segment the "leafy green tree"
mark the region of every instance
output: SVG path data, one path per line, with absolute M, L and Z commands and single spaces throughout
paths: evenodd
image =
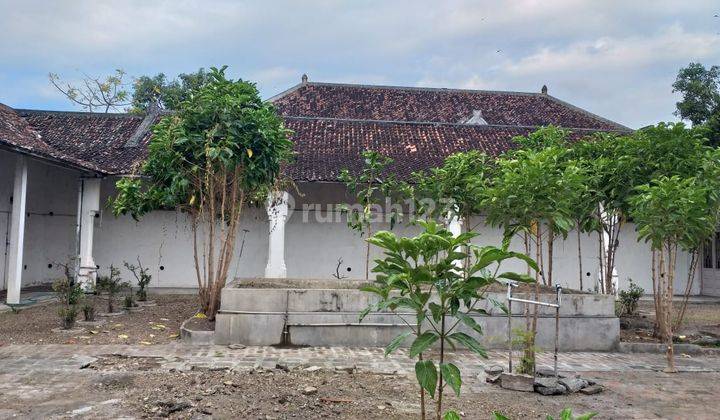
M 508 251 L 506 245 L 501 248 L 490 246 L 480 248 L 472 245 L 470 240 L 478 235 L 469 231 L 456 237 L 433 220 L 425 221 L 418 221 L 425 231 L 412 238 L 400 238 L 388 231 L 378 232 L 368 241 L 384 250 L 384 257 L 375 261 L 376 265 L 372 272 L 379 273 L 373 286 L 362 288 L 379 296 L 379 301 L 365 310 L 361 315 L 361 321 L 369 312 L 389 309 L 394 312 L 411 310 L 416 316 L 412 323 L 399 315 L 410 330 L 392 340 L 386 349 L 386 356 L 396 350 L 410 337 L 414 337 L 408 355 L 418 359 L 415 366 L 416 377 L 420 386 L 421 418 L 426 419 L 426 393 L 436 400 L 436 419 L 440 419 L 443 414 L 443 390 L 447 385 L 459 396 L 462 382 L 459 367 L 445 360 L 446 345 L 464 347 L 485 358 L 485 351 L 476 338 L 469 334 L 456 330 L 461 322 L 472 335 L 482 335 L 482 329 L 471 314 L 486 314 L 485 310 L 477 307 L 483 301 L 486 288 L 501 279 L 528 282 L 535 281 L 531 276 L 509 272 L 500 272 L 502 262 L 512 258 L 522 259 L 530 266 L 537 269 L 535 262 L 526 255 Z M 435 361 L 423 357 L 425 352 L 435 343 L 439 344 L 439 360 Z M 459 419 L 457 412 L 449 411 L 444 414 L 444 419 Z M 459 267 L 456 262 L 470 256 L 470 264 Z M 469 250 L 468 254 L 459 250 Z
M 414 173 L 412 179 L 412 197 L 416 203 L 418 214 L 438 220 L 448 217 L 448 213 L 454 213 L 465 219 L 466 231 L 472 231 L 473 227 L 469 225 L 471 216 L 481 213 L 486 196 L 490 180 L 491 166 L 486 155 L 478 151 L 456 153 L 448 156 L 441 167 L 433 168 L 428 171 Z
M 637 194 L 630 200 L 632 208 L 630 214 L 636 224 L 639 240 L 649 241 L 653 254 L 653 283 L 657 285 L 655 290 L 657 314 L 662 335 L 667 344 L 667 372 L 676 372 L 673 355 L 672 326 L 672 300 L 674 292 L 674 282 L 678 247 L 688 251 L 697 245 L 698 241 L 706 238 L 714 232 L 717 222 L 718 205 L 711 198 L 707 187 L 693 178 L 685 178 L 675 175 L 670 177 L 661 176 L 648 184 L 637 187 Z
M 712 66 L 708 68 L 701 64 L 691 62 L 688 66 L 679 70 L 676 80 L 673 84 L 673 92 L 680 92 L 682 96 L 682 100 L 676 103 L 677 109 L 675 114 L 685 120 L 690 120 L 695 126 L 705 122 L 720 109 L 720 66 Z
M 531 255 L 531 244 L 535 249 L 535 258 L 540 268 L 536 273 L 536 282 L 534 296 L 537 301 L 540 281 L 548 285 L 553 285 L 553 250 L 554 238 L 558 235 L 565 237 L 572 228 L 576 215 L 573 207 L 579 200 L 585 178 L 582 168 L 568 160 L 568 149 L 555 145 L 536 150 L 528 149 L 519 150 L 498 160 L 498 167 L 493 185 L 488 189 L 487 212 L 487 220 L 491 225 L 503 228 L 507 240 L 516 235 L 522 235 L 526 254 Z M 535 349 L 535 340 L 538 313 L 536 305 L 527 315 L 527 339 L 523 341 L 525 345 L 523 359 L 527 361 L 526 366 L 530 371 L 534 371 Z M 545 244 L 547 252 L 542 251 Z
M 387 168 L 394 160 L 375 151 L 368 150 L 361 152 L 364 164 L 359 174 L 353 174 L 347 169 L 343 169 L 340 174 L 340 180 L 345 183 L 349 192 L 354 195 L 359 207 L 344 205 L 343 210 L 348 216 L 348 226 L 367 238 L 371 237 L 373 219 L 383 215 L 382 205 L 385 204 L 385 199 L 392 196 L 399 184 L 392 173 L 388 172 Z M 370 244 L 367 242 L 366 251 L 365 278 L 369 279 L 370 267 Z M 393 211 L 390 215 L 390 228 L 393 228 L 400 215 Z
M 184 73 L 179 74 L 175 80 L 169 80 L 164 73 L 159 73 L 154 76 L 141 76 L 135 79 L 131 103 L 131 112 L 140 113 L 145 113 L 151 104 L 158 104 L 162 109 L 174 110 L 178 108 L 183 101 L 186 101 L 191 93 L 210 81 L 210 74 L 204 68 L 200 68 L 198 71 L 186 74 Z
M 517 136 L 513 138 L 513 141 L 520 146 L 520 150 L 528 150 L 539 151 L 551 147 L 563 148 L 568 146 L 568 130 L 552 125 L 541 127 L 525 136 Z
M 147 159 L 140 169 L 142 177 L 126 177 L 117 182 L 118 192 L 112 203 L 115 215 L 130 213 L 135 219 L 153 210 L 161 208 L 174 208 L 187 213 L 190 218 L 193 237 L 193 254 L 201 308 L 211 321 L 219 308 L 221 288 L 225 285 L 233 257 L 235 242 L 243 207 L 250 201 L 262 198 L 278 179 L 281 165 L 290 158 L 292 144 L 288 139 L 288 132 L 272 105 L 262 101 L 254 84 L 242 80 L 234 81 L 226 78 L 224 68 L 211 68 L 208 82 L 193 90 L 191 95 L 181 103 L 175 114 L 163 118 L 154 128 Z

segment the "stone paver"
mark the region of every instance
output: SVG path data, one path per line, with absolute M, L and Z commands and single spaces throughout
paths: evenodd
M 231 349 L 226 346 L 191 346 L 178 344 L 148 346 L 120 345 L 8 345 L 0 348 L 0 371 L 4 373 L 26 374 L 32 371 L 64 371 L 78 369 L 94 357 L 106 355 L 121 355 L 133 357 L 156 357 L 160 363 L 160 370 L 186 370 L 195 368 L 230 369 L 274 368 L 277 363 L 283 363 L 290 367 L 315 365 L 330 369 L 341 367 L 355 366 L 359 370 L 384 374 L 406 374 L 414 371 L 414 361 L 408 357 L 406 349 L 400 349 L 394 354 L 383 358 L 383 348 L 312 347 L 308 348 L 248 347 L 241 349 Z M 580 353 L 560 353 L 558 360 L 559 370 L 563 372 L 620 371 L 644 370 L 659 371 L 665 367 L 664 355 L 645 353 L 612 353 L 584 352 Z M 468 376 L 475 377 L 487 366 L 498 364 L 502 366 L 507 366 L 507 352 L 490 351 L 487 360 L 471 353 L 449 353 L 448 358 L 455 361 Z M 677 355 L 676 362 L 680 372 L 720 372 L 720 358 L 716 355 L 693 356 Z M 542 353 L 538 355 L 539 368 L 551 368 L 553 364 L 553 353 Z

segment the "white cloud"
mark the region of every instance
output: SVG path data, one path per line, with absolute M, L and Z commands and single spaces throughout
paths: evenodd
M 121 2 L 98 0 L 63 2 L 0 0 L 0 73 L 0 102 L 36 107 L 63 106 L 47 88 L 47 73 L 51 71 L 72 79 L 79 70 L 100 76 L 121 67 L 133 76 L 163 72 L 170 76 L 207 66 L 228 64 L 230 75 L 256 81 L 265 97 L 298 83 L 301 73 L 308 73 L 310 80 L 536 91 L 545 83 L 555 95 L 632 126 L 670 117 L 675 103 L 669 87 L 678 68 L 693 60 L 720 64 L 720 20 L 712 17 L 718 11 L 717 0 L 682 1 L 659 0 L 530 0 L 504 1 L 476 0 L 432 1 L 413 0 L 355 2 L 320 0 L 260 2 L 223 0 L 126 0 Z

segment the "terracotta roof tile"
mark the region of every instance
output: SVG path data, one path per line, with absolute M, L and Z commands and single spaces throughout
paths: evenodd
M 383 86 L 351 85 L 313 82 L 301 84 L 271 99 L 282 115 L 346 119 L 456 123 L 464 122 L 473 116 L 473 111 L 481 111 L 483 119 L 492 125 L 533 126 L 556 125 L 571 128 L 585 128 L 603 130 L 623 130 L 627 128 L 545 94 L 531 93 Z
M 343 167 L 357 172 L 362 166 L 360 155 L 365 148 L 377 151 L 395 159 L 391 169 L 403 178 L 412 172 L 440 165 L 447 156 L 458 151 L 481 150 L 493 157 L 515 147 L 511 137 L 525 134 L 542 125 L 554 124 L 572 129 L 574 138 L 595 131 L 630 130 L 625 127 L 589 113 L 544 94 L 366 86 L 316 83 L 303 83 L 272 99 L 291 131 L 297 159 L 283 170 L 296 181 L 336 181 Z M 149 128 L 160 116 L 147 117 L 125 114 L 106 114 L 26 110 L 13 110 L 0 104 L 0 142 L 38 156 L 69 163 L 80 168 L 108 175 L 127 174 L 146 157 L 151 132 Z M 479 110 L 486 125 L 460 124 Z
M 26 119 L 32 128 L 40 134 L 45 142 L 56 150 L 84 162 L 106 174 L 120 174 L 132 172 L 132 166 L 146 157 L 147 150 L 146 146 L 152 133 L 148 130 L 141 134 L 140 139 L 135 147 L 125 147 L 143 122 L 144 117 L 128 114 L 41 111 L 29 110 L 17 110 L 18 114 Z
M 413 172 L 440 166 L 446 157 L 457 152 L 478 150 L 495 157 L 518 146 L 511 139 L 515 136 L 528 134 L 533 128 L 448 124 L 418 123 L 393 123 L 373 121 L 339 120 L 296 117 L 286 117 L 286 126 L 295 132 L 292 137 L 296 154 L 294 162 L 286 168 L 286 174 L 296 181 L 337 181 L 341 170 L 346 168 L 353 173 L 359 173 L 363 164 L 361 152 L 368 149 L 379 152 L 393 159 L 394 163 L 388 169 L 401 178 L 406 178 Z M 577 130 L 570 134 L 573 139 L 589 134 L 595 130 Z

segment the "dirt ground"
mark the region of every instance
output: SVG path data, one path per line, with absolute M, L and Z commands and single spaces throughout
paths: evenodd
M 714 303 L 688 303 L 682 326 L 675 332 L 676 341 L 692 343 L 713 347 L 720 346 L 720 304 Z M 655 342 L 659 341 L 653 335 L 653 328 L 655 317 L 653 301 L 640 301 L 638 307 L 637 315 L 622 318 L 621 327 L 621 340 L 628 342 Z M 681 306 L 680 302 L 674 302 L 674 314 L 678 313 Z
M 193 295 L 158 295 L 148 297 L 156 302 L 156 306 L 144 307 L 112 317 L 95 317 L 105 322 L 101 325 L 77 326 L 83 328 L 70 332 L 52 332 L 61 325 L 58 315 L 59 303 L 52 303 L 24 308 L 17 313 L 9 312 L 0 314 L 0 345 L 9 344 L 140 344 L 146 345 L 164 343 L 178 339 L 180 323 L 196 313 L 197 297 Z M 95 306 L 98 313 L 106 311 L 107 300 L 98 297 Z M 115 309 L 119 311 L 122 306 L 119 298 Z M 84 319 L 81 312 L 77 320 Z
M 405 376 L 321 370 L 315 371 L 274 369 L 261 371 L 195 370 L 187 372 L 159 371 L 155 359 L 108 356 L 98 360 L 80 371 L 27 376 L 27 382 L 15 390 L 0 393 L 0 417 L 17 415 L 34 418 L 185 418 L 300 419 L 319 418 L 356 419 L 418 419 L 419 406 L 414 378 Z M 542 396 L 538 394 L 508 391 L 487 383 L 473 387 L 465 385 L 460 398 L 446 394 L 446 407 L 459 411 L 463 419 L 489 419 L 492 411 L 499 410 L 511 419 L 545 418 L 547 414 L 555 416 L 565 407 L 571 407 L 576 415 L 592 411 L 599 413 L 598 418 L 622 419 L 641 418 L 711 419 L 720 417 L 720 407 L 716 403 L 716 386 L 720 373 L 684 373 L 672 375 L 649 371 L 623 371 L 619 372 L 584 372 L 583 376 L 595 379 L 606 387 L 605 391 L 597 395 Z

